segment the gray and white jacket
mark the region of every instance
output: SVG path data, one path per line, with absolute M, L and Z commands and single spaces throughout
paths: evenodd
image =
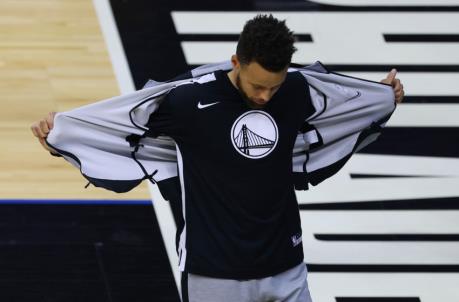
M 177 155 L 174 141 L 168 137 L 151 138 L 144 135 L 149 130 L 146 126 L 151 114 L 161 105 L 161 101 L 168 92 L 181 84 L 198 81 L 203 76 L 217 70 L 231 70 L 230 61 L 201 66 L 169 82 L 161 82 L 149 81 L 143 89 L 124 95 L 114 97 L 68 111 L 59 113 L 55 116 L 54 127 L 47 138 L 47 143 L 74 166 L 78 168 L 84 177 L 93 185 L 117 192 L 126 192 L 137 186 L 144 178 L 156 183 L 177 176 Z M 306 120 L 298 133 L 292 156 L 292 170 L 295 175 L 295 189 L 307 189 L 309 184 L 316 185 L 337 172 L 347 161 L 351 155 L 375 140 L 396 107 L 393 90 L 390 85 L 351 77 L 329 71 L 319 61 L 312 65 L 303 67 L 292 67 L 288 71 L 300 71 L 307 81 L 311 98 L 315 113 Z

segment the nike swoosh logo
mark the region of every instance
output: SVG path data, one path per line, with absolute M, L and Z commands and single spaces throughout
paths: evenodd
M 199 102 L 197 107 L 200 109 L 203 109 L 217 104 L 221 102 L 218 102 L 220 101 L 208 104 L 202 104 Z
M 345 101 L 347 102 L 357 98 L 361 96 L 361 92 L 359 91 L 357 91 L 356 95 L 352 97 Z

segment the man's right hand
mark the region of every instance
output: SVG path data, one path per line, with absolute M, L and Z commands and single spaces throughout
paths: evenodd
M 37 137 L 42 146 L 48 151 L 54 154 L 55 154 L 59 153 L 53 149 L 46 144 L 45 140 L 53 126 L 54 122 L 54 118 L 56 114 L 56 112 L 50 112 L 46 117 L 32 124 L 31 129 L 31 130 L 36 138 Z

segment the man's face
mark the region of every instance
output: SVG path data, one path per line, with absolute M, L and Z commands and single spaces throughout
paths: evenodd
M 239 62 L 234 66 L 236 70 L 236 84 L 242 96 L 249 106 L 254 109 L 262 109 L 278 90 L 285 79 L 288 68 L 279 72 L 272 72 L 265 69 L 255 61 L 253 61 L 248 64 L 239 64 Z

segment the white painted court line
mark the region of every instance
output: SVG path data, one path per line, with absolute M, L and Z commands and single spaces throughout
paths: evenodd
M 133 79 L 121 41 L 109 0 L 93 0 L 93 2 L 109 53 L 110 58 L 121 93 L 124 94 L 135 91 Z M 153 205 L 160 228 L 168 256 L 175 281 L 180 295 L 180 273 L 177 266 L 178 262 L 175 246 L 175 233 L 176 228 L 172 212 L 168 202 L 163 199 L 157 186 L 149 185 L 151 195 L 154 199 Z
M 93 2 L 101 28 L 108 50 L 110 58 L 121 93 L 124 94 L 135 91 L 135 87 L 127 60 L 116 25 L 109 0 L 93 0 Z
M 153 185 L 150 183 L 148 183 L 153 202 L 154 211 L 158 221 L 170 263 L 175 281 L 179 290 L 179 294 L 181 293 L 180 286 L 180 273 L 178 267 L 178 257 L 175 246 L 175 239 L 176 227 L 172 211 L 170 205 L 168 201 L 164 200 L 161 194 L 157 185 Z

